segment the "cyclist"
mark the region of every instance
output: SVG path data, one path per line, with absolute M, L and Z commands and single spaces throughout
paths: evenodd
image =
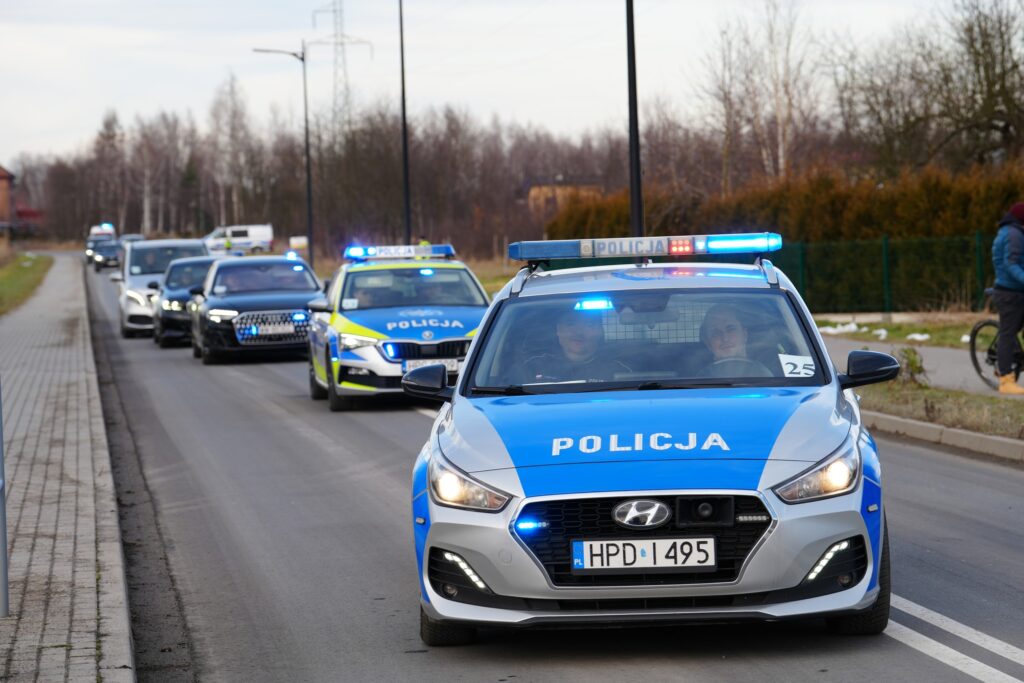
M 997 342 L 997 373 L 999 377 L 999 390 L 1000 394 L 1024 395 L 1024 389 L 1017 384 L 1012 369 L 1013 356 L 1017 348 L 1017 334 L 1024 325 L 1024 203 L 1015 203 L 1002 220 L 993 247 L 993 261 L 996 275 L 993 299 L 999 315 L 999 328 Z

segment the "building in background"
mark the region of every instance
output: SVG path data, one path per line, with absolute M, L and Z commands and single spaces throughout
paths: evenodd
M 528 208 L 532 218 L 537 221 L 546 222 L 573 200 L 591 200 L 604 196 L 604 188 L 599 179 L 592 177 L 584 177 L 565 174 L 558 174 L 547 178 L 529 180 L 526 184 L 526 196 Z

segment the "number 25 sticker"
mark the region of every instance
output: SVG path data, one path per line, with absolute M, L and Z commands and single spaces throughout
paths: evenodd
M 778 356 L 785 377 L 812 377 L 815 373 L 815 366 L 812 357 L 795 355 L 779 354 Z

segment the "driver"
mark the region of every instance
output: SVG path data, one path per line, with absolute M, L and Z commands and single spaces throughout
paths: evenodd
M 761 363 L 748 357 L 747 348 L 748 334 L 739 309 L 727 304 L 717 304 L 709 309 L 702 322 L 700 330 L 700 338 L 713 356 L 713 363 L 698 373 L 702 376 L 746 376 L 750 377 L 771 376 L 771 372 Z
M 618 360 L 610 359 L 601 353 L 604 343 L 604 331 L 601 313 L 571 310 L 563 313 L 558 317 L 555 330 L 559 347 L 553 351 L 528 358 L 523 364 L 520 379 L 522 384 L 575 381 L 612 381 L 617 373 L 629 373 L 631 369 Z

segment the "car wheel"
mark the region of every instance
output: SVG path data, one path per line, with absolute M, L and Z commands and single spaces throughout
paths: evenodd
M 434 647 L 465 645 L 473 643 L 476 639 L 477 629 L 470 626 L 435 621 L 429 618 L 421 606 L 420 611 L 420 638 L 424 644 Z
M 159 338 L 157 344 L 158 342 L 159 347 L 163 349 L 170 348 L 173 344 L 172 340 L 165 335 L 161 334 Z
M 310 353 L 308 366 L 309 370 L 309 386 L 310 398 L 315 401 L 320 400 L 325 400 L 328 396 L 328 390 L 320 386 L 315 377 L 315 371 L 312 359 L 313 357 L 312 353 Z
M 120 327 L 120 331 L 122 338 L 126 339 L 135 337 L 135 332 L 124 325 L 122 320 Z
M 204 343 L 201 347 L 201 356 L 203 365 L 213 365 L 218 363 L 220 359 L 217 353 Z
M 102 272 L 101 271 L 102 269 L 100 265 L 97 264 L 93 266 L 96 273 Z
M 336 383 L 333 377 L 329 377 L 327 392 L 327 396 L 329 407 L 332 412 L 341 412 L 353 409 L 354 401 L 351 397 L 338 395 L 336 391 Z M 328 356 L 327 363 L 327 367 L 331 368 L 330 360 Z M 332 375 L 329 369 L 328 376 Z
M 890 609 L 891 584 L 888 535 L 886 526 L 883 536 L 882 547 L 879 570 L 879 594 L 874 604 L 868 609 L 847 616 L 835 617 L 827 619 L 827 625 L 832 632 L 843 635 L 879 635 L 884 631 L 889 621 Z
M 202 354 L 200 346 L 193 340 L 191 344 L 193 358 L 197 359 L 201 358 Z

